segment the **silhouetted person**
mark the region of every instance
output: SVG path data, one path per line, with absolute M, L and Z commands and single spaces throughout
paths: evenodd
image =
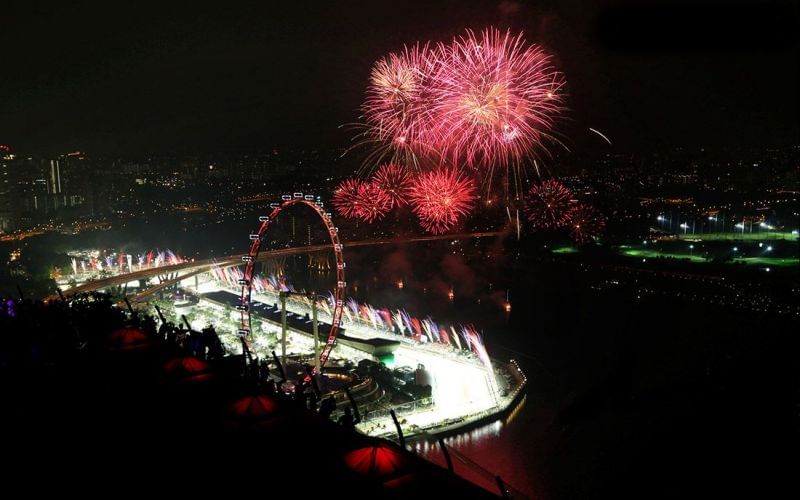
M 336 408 L 336 404 L 335 400 L 332 396 L 328 396 L 328 397 L 322 400 L 320 407 L 319 414 L 325 418 L 329 418 L 332 413 Z
M 344 415 L 340 416 L 337 422 L 345 428 L 345 429 L 354 430 L 355 426 L 355 422 L 349 406 L 344 408 Z
M 260 380 L 265 380 L 269 378 L 270 373 L 268 365 L 266 361 L 266 360 L 261 359 L 259 363 L 259 374 Z

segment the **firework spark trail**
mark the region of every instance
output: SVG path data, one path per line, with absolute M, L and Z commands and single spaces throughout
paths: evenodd
M 462 348 L 460 340 L 458 335 L 454 327 L 452 325 L 450 326 L 451 338 L 454 339 L 457 346 L 459 350 L 462 350 Z
M 409 200 L 413 210 L 417 215 L 423 228 L 433 234 L 442 234 L 458 224 L 459 220 L 470 212 L 475 198 L 475 186 L 471 179 L 464 176 L 455 169 L 446 168 L 420 174 L 412 186 L 409 195 Z
M 608 137 L 599 131 L 595 129 L 590 127 L 589 130 L 594 133 L 598 135 L 602 138 L 610 145 L 612 145 L 612 143 Z
M 524 200 L 525 210 L 528 214 L 528 219 L 536 228 L 553 229 L 564 226 L 569 223 L 572 212 L 572 193 L 560 183 L 551 179 L 539 184 L 531 186 Z

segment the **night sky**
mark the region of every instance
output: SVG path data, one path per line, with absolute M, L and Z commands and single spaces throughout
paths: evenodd
M 253 151 L 278 148 L 323 148 L 348 146 L 351 134 L 337 127 L 358 120 L 358 110 L 372 63 L 383 54 L 419 40 L 445 41 L 467 28 L 499 27 L 525 31 L 528 40 L 540 43 L 556 56 L 557 66 L 567 74 L 570 113 L 558 129 L 573 148 L 601 148 L 598 137 L 585 132 L 591 126 L 608 134 L 619 150 L 655 150 L 676 146 L 783 146 L 800 142 L 798 87 L 797 9 L 788 3 L 750 2 L 731 8 L 731 2 L 669 4 L 602 2 L 555 0 L 525 2 L 465 1 L 193 2 L 101 2 L 4 2 L 0 14 L 0 46 L 4 47 L 0 75 L 0 141 L 20 151 L 57 153 L 79 149 L 102 154 L 237 151 Z

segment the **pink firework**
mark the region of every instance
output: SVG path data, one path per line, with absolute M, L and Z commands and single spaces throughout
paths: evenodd
M 339 214 L 347 218 L 353 218 L 357 217 L 358 205 L 358 197 L 360 188 L 364 182 L 357 179 L 346 179 L 340 183 L 334 191 L 332 199 L 332 204 Z
M 529 190 L 525 199 L 524 209 L 528 216 L 528 220 L 533 223 L 535 228 L 552 229 L 564 226 L 569 222 L 572 208 L 571 192 L 559 182 L 551 179 L 539 184 L 533 185 Z
M 591 206 L 586 204 L 578 204 L 570 212 L 569 222 L 570 234 L 574 241 L 580 244 L 586 243 L 600 236 L 605 226 L 606 218 Z
M 388 198 L 390 202 L 390 209 L 396 206 L 400 207 L 406 204 L 412 179 L 408 169 L 400 165 L 390 163 L 379 166 L 372 179 L 372 183 L 380 189 Z
M 388 154 L 408 160 L 410 164 L 416 162 L 417 153 L 426 149 L 427 140 L 425 136 L 430 129 L 430 76 L 433 72 L 433 61 L 430 57 L 431 52 L 427 45 L 421 47 L 417 45 L 412 47 L 405 47 L 402 52 L 392 53 L 377 62 L 372 69 L 366 99 L 362 107 L 366 120 L 368 142 L 376 142 L 379 146 L 377 153 L 381 158 Z
M 517 165 L 549 138 L 556 118 L 562 110 L 564 80 L 561 73 L 553 68 L 550 56 L 537 46 L 527 44 L 521 34 L 514 35 L 490 28 L 477 34 L 469 30 L 466 36 L 455 38 L 451 44 L 440 44 L 435 52 L 438 63 L 431 81 L 433 129 L 425 138 L 435 142 L 435 149 L 448 161 L 460 161 L 489 175 L 499 165 Z
M 441 169 L 420 174 L 410 189 L 409 200 L 413 210 L 417 214 L 424 229 L 433 234 L 442 234 L 457 224 L 462 217 L 468 214 L 472 207 L 475 197 L 475 185 L 472 180 L 464 176 L 455 169 Z
M 388 213 L 391 208 L 391 202 L 389 196 L 376 185 L 369 182 L 362 182 L 358 188 L 355 200 L 355 205 L 354 216 L 368 223 L 371 223 L 381 219 Z

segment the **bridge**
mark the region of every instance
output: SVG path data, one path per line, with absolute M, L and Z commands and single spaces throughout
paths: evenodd
M 144 280 L 158 276 L 168 276 L 169 278 L 154 286 L 130 298 L 132 302 L 141 301 L 157 292 L 193 276 L 207 272 L 214 266 L 227 267 L 243 265 L 242 253 L 221 258 L 213 258 L 151 268 L 116 275 L 86 282 L 62 292 L 65 298 L 75 294 L 94 291 L 135 281 Z M 424 236 L 403 239 L 399 238 L 342 242 L 343 248 L 351 248 L 412 243 L 442 240 L 453 240 L 495 237 L 506 234 L 502 231 L 489 231 L 485 232 L 462 233 Z M 277 249 L 260 252 L 257 261 L 265 261 L 274 258 L 330 250 L 330 243 L 310 245 Z M 57 300 L 61 297 L 57 294 L 46 297 L 45 301 Z

